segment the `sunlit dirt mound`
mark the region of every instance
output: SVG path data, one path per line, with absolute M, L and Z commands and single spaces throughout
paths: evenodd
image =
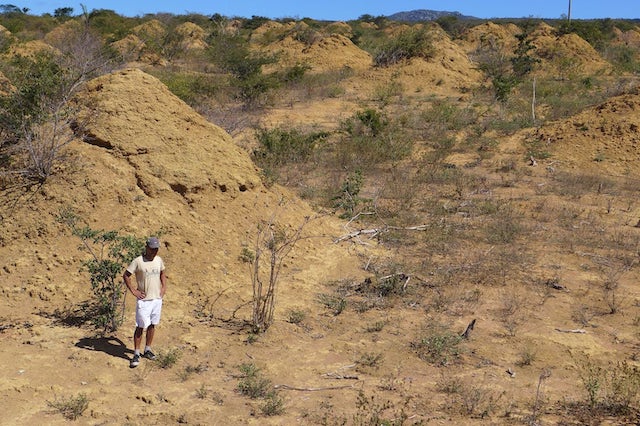
M 252 43 L 257 50 L 277 55 L 278 61 L 277 66 L 285 68 L 297 65 L 305 65 L 310 67 L 309 72 L 314 73 L 326 72 L 331 70 L 338 71 L 344 68 L 360 71 L 368 68 L 372 64 L 370 55 L 353 44 L 351 40 L 344 35 L 317 31 L 311 28 L 303 22 L 283 24 L 275 22 L 268 22 L 256 30 L 252 36 Z
M 166 26 L 159 21 L 154 19 L 137 26 L 132 29 L 130 34 L 120 40 L 115 41 L 111 45 L 114 49 L 120 53 L 127 62 L 140 62 L 144 64 L 161 65 L 167 65 L 167 61 L 157 50 L 157 46 L 161 45 L 167 34 Z
M 481 76 L 475 65 L 464 50 L 450 39 L 448 35 L 439 26 L 431 25 L 427 30 L 433 42 L 434 52 L 433 56 L 429 58 L 413 58 L 407 61 L 402 61 L 387 67 L 372 67 L 363 75 L 352 78 L 354 92 L 376 96 L 376 93 L 395 92 L 397 89 L 390 89 L 390 85 L 397 85 L 400 92 L 409 93 L 414 95 L 422 93 L 426 96 L 434 94 L 442 94 L 448 96 L 467 92 L 477 85 L 481 80 Z M 401 28 L 397 28 L 393 31 L 401 31 Z
M 636 93 L 616 97 L 598 106 L 584 111 L 566 120 L 546 125 L 536 132 L 536 138 L 552 155 L 551 161 L 555 161 L 578 170 L 597 172 L 606 172 L 621 175 L 630 173 L 637 176 L 640 171 L 640 95 Z
M 626 31 L 622 31 L 617 28 L 614 30 L 619 41 L 621 43 L 627 46 L 636 48 L 640 48 L 640 30 L 637 28 L 631 29 Z
M 144 43 L 139 37 L 133 34 L 129 34 L 123 38 L 112 43 L 111 43 L 110 47 L 119 53 L 126 62 L 130 62 L 137 61 L 140 57 L 143 51 Z
M 31 56 L 35 55 L 39 53 L 46 52 L 55 54 L 59 51 L 43 41 L 39 40 L 32 40 L 24 43 L 18 43 L 11 45 L 11 46 L 7 54 L 9 56 Z
M 177 34 L 179 40 L 175 48 L 179 51 L 189 51 L 206 49 L 208 45 L 206 42 L 206 32 L 201 27 L 194 23 L 190 22 L 185 22 L 174 29 L 176 36 Z
M 555 29 L 542 22 L 531 35 L 532 43 L 536 48 L 534 55 L 541 59 L 541 63 L 536 66 L 540 74 L 548 76 L 553 75 L 564 78 L 582 75 L 590 75 L 609 71 L 611 67 L 590 44 L 579 36 L 573 33 L 558 36 Z
M 78 21 L 74 20 L 70 20 L 56 27 L 48 33 L 45 36 L 43 40 L 47 43 L 53 46 L 58 46 L 66 40 L 75 33 L 81 32 L 82 28 L 82 24 Z
M 515 24 L 509 24 L 501 25 L 490 22 L 475 26 L 466 31 L 461 38 L 460 43 L 467 53 L 472 53 L 482 48 L 490 46 L 506 52 L 512 52 L 517 44 L 516 35 L 522 32 Z

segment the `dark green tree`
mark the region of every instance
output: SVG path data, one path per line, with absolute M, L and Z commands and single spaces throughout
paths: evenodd
M 59 18 L 70 18 L 72 13 L 74 9 L 71 7 L 62 7 L 54 10 L 54 17 Z

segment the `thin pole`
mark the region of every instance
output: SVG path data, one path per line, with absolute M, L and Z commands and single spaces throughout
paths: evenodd
M 531 105 L 532 113 L 532 120 L 535 126 L 536 114 L 535 115 L 536 102 L 536 80 L 535 76 L 533 80 L 532 93 L 532 101 Z
M 572 0 L 569 0 L 568 13 L 568 20 L 570 23 L 571 19 L 571 6 Z

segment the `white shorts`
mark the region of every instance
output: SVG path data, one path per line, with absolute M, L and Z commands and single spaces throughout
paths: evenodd
M 159 324 L 162 307 L 162 299 L 154 299 L 152 300 L 137 300 L 136 307 L 136 327 L 145 329 L 151 324 L 155 325 Z

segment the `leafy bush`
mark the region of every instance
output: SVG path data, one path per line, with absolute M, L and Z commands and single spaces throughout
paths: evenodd
M 294 309 L 288 312 L 288 322 L 292 324 L 298 324 L 302 322 L 306 317 L 306 312 L 302 310 L 296 309 Z
M 380 49 L 374 58 L 374 65 L 380 67 L 386 67 L 405 60 L 418 57 L 428 59 L 434 55 L 435 50 L 431 36 L 425 28 L 413 28 L 402 32 L 396 37 L 390 40 L 383 46 Z
M 284 399 L 278 393 L 274 392 L 269 392 L 265 397 L 263 404 L 260 405 L 260 409 L 261 413 L 267 416 L 271 416 L 280 415 L 285 412 L 284 403 Z
M 209 40 L 209 56 L 222 70 L 231 74 L 235 80 L 233 84 L 237 92 L 237 96 L 244 104 L 246 108 L 252 108 L 265 104 L 268 93 L 279 86 L 279 82 L 275 75 L 263 74 L 262 67 L 275 62 L 275 57 L 251 51 L 247 41 L 239 35 L 213 34 Z
M 343 312 L 347 305 L 347 301 L 344 297 L 335 295 L 327 294 L 320 294 L 318 297 L 319 302 L 327 308 L 331 310 L 334 316 L 336 316 Z
M 640 369 L 636 366 L 631 365 L 625 361 L 616 364 L 612 363 L 605 365 L 596 361 L 585 355 L 581 358 L 575 359 L 581 381 L 587 397 L 587 403 L 592 415 L 610 415 L 623 417 L 634 412 L 633 407 L 637 408 L 640 401 Z
M 607 19 L 585 20 L 578 20 L 562 21 L 558 27 L 557 31 L 559 35 L 574 33 L 581 37 L 589 43 L 596 49 L 600 50 L 606 43 L 615 37 L 615 32 L 616 22 L 608 18 Z
M 94 311 L 93 316 L 94 325 L 104 333 L 108 331 L 116 331 L 123 321 L 124 309 L 124 294 L 121 281 L 117 279 L 128 264 L 143 251 L 146 239 L 129 236 L 120 236 L 117 231 L 94 230 L 87 226 L 81 226 L 79 217 L 70 210 L 62 210 L 59 214 L 57 220 L 71 229 L 73 235 L 79 238 L 82 242 L 82 248 L 90 254 L 90 259 L 83 262 L 83 267 L 89 272 L 91 284 L 94 295 L 93 307 Z
M 86 394 L 82 393 L 75 397 L 70 397 L 67 399 L 56 399 L 53 401 L 48 401 L 47 404 L 51 407 L 55 409 L 64 416 L 67 420 L 75 420 L 83 414 L 88 407 L 89 401 Z
M 459 346 L 463 339 L 460 335 L 450 331 L 447 327 L 437 324 L 432 324 L 427 329 L 425 335 L 416 341 L 411 343 L 412 348 L 417 354 L 419 358 L 431 363 L 443 366 L 449 364 L 457 359 L 460 354 L 460 350 Z
M 413 146 L 413 140 L 403 127 L 404 120 L 403 116 L 396 120 L 391 120 L 384 113 L 377 110 L 368 108 L 357 112 L 352 116 L 343 121 L 340 128 L 344 135 L 340 143 L 335 146 L 336 161 L 344 167 L 352 170 L 356 169 L 365 170 L 370 169 L 381 162 L 401 160 L 411 153 Z
M 203 99 L 215 95 L 221 89 L 219 84 L 215 78 L 209 75 L 183 72 L 168 72 L 161 70 L 152 70 L 151 73 L 165 84 L 170 91 L 192 107 L 197 107 Z
M 306 72 L 310 70 L 311 66 L 307 64 L 296 64 L 286 70 L 282 78 L 285 82 L 290 83 L 294 83 L 302 81 L 303 77 L 305 76 Z
M 255 364 L 249 363 L 245 363 L 238 367 L 243 376 L 242 377 L 238 384 L 238 391 L 243 395 L 247 396 L 252 399 L 263 398 L 267 396 L 272 390 L 272 385 L 271 380 L 262 376 L 261 371 Z
M 540 61 L 531 54 L 536 48 L 530 39 L 528 33 L 522 33 L 517 35 L 518 43 L 512 55 L 508 56 L 504 55 L 500 46 L 493 43 L 488 43 L 481 45 L 475 54 L 475 58 L 479 65 L 479 69 L 484 72 L 491 81 L 494 91 L 496 99 L 502 103 L 506 102 L 514 88 L 518 86 L 522 81 L 523 77 L 533 71 L 534 65 Z
M 623 72 L 634 73 L 640 73 L 640 52 L 626 45 L 617 45 L 615 46 L 610 46 L 604 49 L 604 57 L 610 62 L 619 70 Z
M 328 132 L 318 132 L 304 133 L 296 129 L 286 129 L 282 128 L 266 129 L 257 129 L 256 136 L 260 146 L 254 150 L 253 157 L 260 167 L 274 167 L 306 160 L 313 151 L 317 144 L 328 136 Z
M 362 187 L 364 179 L 361 170 L 357 170 L 346 178 L 336 196 L 332 198 L 333 207 L 342 210 L 340 217 L 344 219 L 353 217 L 356 212 L 356 208 L 364 201 L 358 196 Z
M 237 388 L 240 393 L 252 399 L 263 399 L 263 403 L 260 406 L 260 412 L 267 416 L 279 415 L 284 413 L 284 400 L 277 392 L 273 390 L 273 386 L 271 380 L 263 376 L 260 369 L 252 363 L 244 363 L 238 367 L 242 375 Z
M 2 67 L 2 71 L 17 89 L 0 97 L 0 126 L 1 146 L 14 143 L 27 136 L 24 134 L 29 131 L 32 127 L 41 123 L 47 119 L 47 106 L 42 100 L 56 98 L 64 77 L 62 68 L 55 61 L 53 54 L 46 52 L 39 52 L 31 56 L 15 56 Z
M 156 362 L 161 368 L 166 369 L 170 368 L 176 364 L 181 354 L 179 349 L 175 348 L 160 352 L 157 356 Z

